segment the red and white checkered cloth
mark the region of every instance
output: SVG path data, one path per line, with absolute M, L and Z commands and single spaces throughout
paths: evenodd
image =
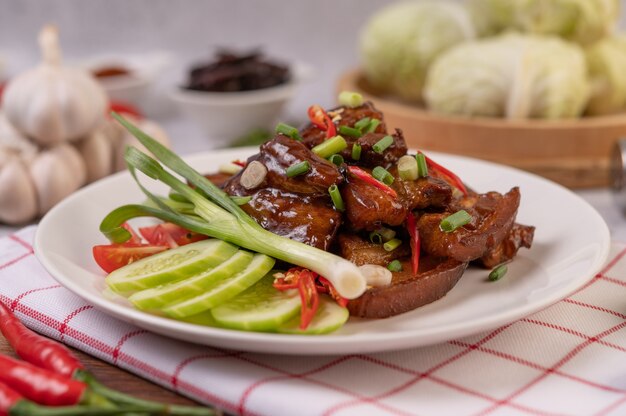
M 31 245 L 35 228 L 29 227 L 8 238 L 0 239 L 0 300 L 8 304 L 27 325 L 37 331 L 197 400 L 216 405 L 232 413 L 251 415 L 613 415 L 626 415 L 626 245 L 614 243 L 607 266 L 586 286 L 573 295 L 541 312 L 490 332 L 429 347 L 388 353 L 338 356 L 300 357 L 258 354 L 194 345 L 153 334 L 105 315 L 56 283 L 35 259 Z

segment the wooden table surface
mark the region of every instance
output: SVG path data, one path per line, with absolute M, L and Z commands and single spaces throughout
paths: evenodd
M 74 352 L 89 371 L 96 376 L 97 379 L 105 385 L 135 396 L 141 398 L 152 400 L 156 398 L 160 401 L 175 404 L 194 405 L 196 403 L 186 398 L 169 391 L 116 367 L 71 348 L 70 349 Z M 0 353 L 16 356 L 4 337 L 0 333 Z

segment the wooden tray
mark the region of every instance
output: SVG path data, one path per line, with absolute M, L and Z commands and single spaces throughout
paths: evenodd
M 384 113 L 387 126 L 401 128 L 410 147 L 469 156 L 509 165 L 535 173 L 572 188 L 582 188 L 606 186 L 610 184 L 610 156 L 616 141 L 622 137 L 626 137 L 626 114 L 557 121 L 539 120 L 508 120 L 488 118 L 467 118 L 436 115 L 414 105 L 405 104 L 376 94 L 367 84 L 357 69 L 344 74 L 339 80 L 338 90 L 358 91 L 368 100 L 372 101 Z

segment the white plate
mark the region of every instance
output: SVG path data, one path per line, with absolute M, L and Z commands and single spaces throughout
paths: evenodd
M 351 319 L 340 331 L 324 336 L 298 336 L 235 331 L 194 325 L 148 314 L 103 296 L 103 274 L 91 258 L 91 247 L 106 241 L 98 230 L 99 222 L 111 210 L 120 205 L 144 201 L 143 195 L 127 173 L 118 174 L 90 185 L 58 204 L 41 221 L 35 239 L 36 254 L 45 267 L 60 283 L 104 312 L 147 329 L 167 336 L 203 344 L 248 351 L 294 354 L 336 354 L 374 352 L 428 345 L 488 330 L 516 320 L 548 306 L 567 296 L 592 278 L 607 259 L 610 241 L 607 225 L 596 211 L 577 195 L 562 187 L 539 177 L 514 169 L 473 159 L 444 155 L 433 155 L 437 161 L 454 171 L 476 190 L 504 192 L 514 186 L 521 187 L 522 199 L 517 222 L 537 226 L 532 250 L 522 249 L 504 278 L 497 282 L 486 282 L 487 271 L 471 267 L 452 291 L 441 300 L 411 312 L 383 320 L 365 320 Z M 200 171 L 212 172 L 225 161 L 243 158 L 252 153 L 255 149 L 232 149 L 201 154 L 187 158 L 189 162 Z M 150 183 L 157 190 L 165 190 L 157 184 Z

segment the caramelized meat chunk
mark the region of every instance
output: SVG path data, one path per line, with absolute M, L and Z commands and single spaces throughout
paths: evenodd
M 450 211 L 443 213 L 430 213 L 422 215 L 419 219 L 417 225 L 419 230 L 422 250 L 432 255 L 443 257 L 450 257 L 459 261 L 466 262 L 477 259 L 501 243 L 508 234 L 514 223 L 520 199 L 519 189 L 515 187 L 504 195 L 494 192 L 462 198 L 452 203 Z M 441 220 L 459 209 L 465 209 L 472 217 L 472 222 L 451 232 L 445 232 L 440 229 Z
M 374 145 L 388 134 L 382 133 L 369 133 L 364 135 L 359 138 L 355 138 L 345 137 L 348 146 L 341 154 L 347 162 L 351 162 L 351 153 L 353 144 L 358 143 L 361 147 L 361 155 L 357 165 L 372 168 L 379 166 L 389 168 L 397 162 L 400 157 L 404 156 L 407 152 L 407 146 L 402 133 L 401 129 L 396 129 L 395 133 L 390 135 L 393 139 L 393 143 L 386 149 L 382 153 L 378 153 L 373 150 Z
M 386 266 L 392 261 L 403 257 L 410 256 L 411 252 L 408 242 L 403 244 L 391 251 L 386 251 L 381 244 L 375 244 L 355 234 L 344 233 L 338 236 L 338 241 L 341 257 L 346 259 L 357 265 L 373 264 L 375 265 Z
M 350 178 L 348 182 L 341 188 L 341 193 L 345 206 L 345 218 L 349 227 L 354 230 L 366 230 L 371 231 L 377 229 L 383 224 L 394 226 L 402 224 L 408 212 L 405 206 L 396 199 L 382 190 L 358 178 Z
M 420 259 L 420 264 L 417 276 L 412 274 L 410 260 L 402 261 L 403 271 L 399 272 L 394 272 L 391 285 L 386 287 L 371 288 L 358 298 L 349 302 L 348 307 L 351 315 L 366 318 L 385 318 L 409 311 L 440 299 L 454 287 L 467 267 L 467 263 L 461 262 L 451 259 L 441 259 L 424 256 Z
M 333 241 L 338 228 L 341 223 L 341 214 L 332 207 L 328 198 L 298 195 L 271 188 L 266 188 L 254 193 L 250 202 L 240 207 L 253 218 L 265 229 L 274 233 L 327 251 Z
M 331 185 L 340 183 L 343 178 L 336 166 L 330 162 L 317 156 L 306 147 L 302 143 L 282 135 L 278 135 L 274 139 L 263 144 L 258 155 L 251 156 L 248 160 L 248 164 L 255 160 L 261 162 L 267 169 L 267 174 L 264 182 L 255 189 L 247 190 L 240 185 L 241 172 L 232 178 L 225 186 L 225 191 L 231 195 L 249 195 L 262 188 L 274 188 L 295 193 L 320 196 L 328 194 L 328 189 Z M 311 167 L 307 173 L 290 178 L 285 174 L 288 167 L 306 160 Z
M 376 119 L 381 121 L 375 131 L 377 133 L 385 134 L 387 130 L 383 118 L 383 114 L 375 108 L 371 102 L 366 102 L 361 106 L 353 108 L 341 106 L 327 112 L 332 119 L 339 130 L 339 126 L 344 126 L 353 127 L 355 123 L 364 118 Z M 312 148 L 322 142 L 326 139 L 326 132 L 312 124 L 308 124 L 302 129 L 300 133 L 306 146 Z
M 510 260 L 515 256 L 521 247 L 530 248 L 534 237 L 535 226 L 527 226 L 515 223 L 510 231 L 500 243 L 485 253 L 478 261 L 486 268 L 490 269 Z
M 450 203 L 452 196 L 452 188 L 448 183 L 441 179 L 436 178 L 432 176 L 423 177 L 416 180 L 405 180 L 401 179 L 398 173 L 397 167 L 393 167 L 389 171 L 394 177 L 394 181 L 392 187 L 397 193 L 400 201 L 406 206 L 409 211 L 431 207 L 441 208 L 446 206 Z

